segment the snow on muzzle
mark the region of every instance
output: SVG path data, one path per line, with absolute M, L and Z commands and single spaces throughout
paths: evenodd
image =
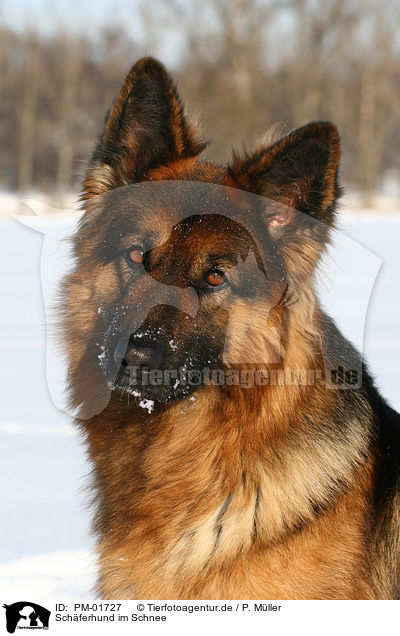
M 161 334 L 161 327 L 151 329 L 151 333 L 143 327 L 152 308 L 162 305 L 169 305 L 195 319 L 198 309 L 198 295 L 192 286 L 183 288 L 161 283 L 148 274 L 142 265 L 143 269 L 141 278 L 135 280 L 125 292 L 122 298 L 111 311 L 102 313 L 104 330 L 97 340 L 99 348 L 98 360 L 101 368 L 108 382 L 113 384 L 118 373 L 130 340 L 133 335 L 139 341 L 142 337 L 144 345 L 150 337 L 154 343 L 157 336 Z

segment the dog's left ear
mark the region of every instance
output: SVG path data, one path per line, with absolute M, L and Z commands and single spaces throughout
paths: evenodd
M 197 156 L 207 145 L 199 140 L 192 126 L 187 120 L 173 81 L 163 65 L 154 58 L 146 57 L 137 61 L 128 74 L 113 105 L 106 118 L 103 132 L 92 157 L 84 183 L 82 198 L 87 199 L 112 189 L 142 180 L 145 176 L 147 171 L 177 159 Z
M 339 194 L 337 176 L 340 152 L 340 143 L 337 128 L 329 122 L 316 122 L 297 129 L 271 146 L 262 148 L 253 153 L 242 158 L 235 156 L 230 170 L 230 174 L 239 187 L 263 195 L 277 204 L 271 206 L 270 214 L 267 218 L 268 225 L 272 228 L 290 226 L 295 219 L 295 209 L 329 225 L 333 223 L 335 202 Z M 266 209 L 268 215 L 268 203 Z

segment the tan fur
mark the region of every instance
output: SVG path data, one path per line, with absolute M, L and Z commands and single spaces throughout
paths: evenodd
M 118 492 L 130 471 L 130 456 L 126 456 L 127 464 L 121 461 L 120 448 L 145 447 L 140 462 L 143 491 L 137 484 L 124 485 L 124 497 L 118 503 L 122 516 L 129 515 L 132 526 L 111 530 L 100 545 L 100 592 L 107 598 L 362 598 L 381 594 L 380 589 L 370 589 L 367 575 L 363 580 L 362 571 L 368 572 L 369 565 L 365 558 L 366 535 L 362 525 L 365 512 L 365 490 L 370 487 L 370 470 L 356 467 L 364 444 L 356 434 L 340 448 L 332 441 L 330 450 L 324 442 L 309 444 L 299 421 L 298 428 L 278 437 L 272 420 L 269 431 L 267 413 L 253 414 L 242 431 L 232 424 L 238 420 L 237 401 L 230 408 L 225 408 L 210 388 L 198 396 L 195 404 L 180 404 L 159 422 L 153 417 L 147 421 L 142 436 L 149 441 L 143 445 L 129 428 L 117 441 L 118 448 L 105 450 L 105 454 L 96 457 L 97 469 Z M 340 496 L 332 506 L 330 487 L 338 475 L 353 484 L 348 494 Z M 329 512 L 316 516 L 312 505 L 329 503 Z M 112 474 L 113 452 L 118 453 L 118 474 Z M 351 443 L 355 456 L 347 457 L 346 451 Z M 132 587 L 126 587 L 126 580 L 135 581 Z
M 386 447 L 377 443 L 383 416 L 365 388 L 349 391 L 326 385 L 324 360 L 347 342 L 328 344 L 322 337 L 327 327 L 314 291 L 312 277 L 334 221 L 340 139 L 333 124 L 314 123 L 241 157 L 236 155 L 228 168 L 197 159 L 202 147 L 185 116 L 172 82 L 161 64 L 147 57 L 132 68 L 110 113 L 84 183 L 85 212 L 74 243 L 76 268 L 64 281 L 62 301 L 62 345 L 68 358 L 71 406 L 81 408 L 77 422 L 85 438 L 93 466 L 99 565 L 98 591 L 103 598 L 200 599 L 367 599 L 398 598 L 399 590 L 400 501 L 395 479 L 385 492 L 383 458 Z M 226 201 L 250 221 L 252 212 L 242 194 L 246 190 L 266 197 L 253 222 L 268 239 L 266 248 L 280 254 L 276 271 L 265 272 L 255 259 L 263 257 L 240 224 L 221 224 L 221 219 L 208 217 L 203 224 L 193 223 L 188 237 L 183 230 L 169 230 L 173 208 L 155 206 L 139 221 L 139 230 L 156 235 L 159 248 L 150 251 L 148 269 L 157 280 L 184 290 L 187 280 L 202 280 L 205 255 L 214 248 L 227 253 L 233 244 L 240 255 L 243 245 L 258 265 L 259 283 L 246 279 L 252 260 L 241 260 L 231 276 L 234 282 L 246 281 L 255 288 L 253 296 L 199 295 L 201 309 L 195 319 L 186 320 L 194 312 L 190 298 L 171 322 L 167 308 L 160 306 L 154 323 L 171 328 L 178 350 L 188 355 L 194 337 L 226 339 L 227 370 L 256 371 L 266 367 L 253 359 L 258 355 L 271 372 L 268 383 L 248 387 L 234 383 L 201 386 L 192 398 L 157 404 L 150 415 L 120 389 L 107 390 L 98 362 L 99 313 L 104 306 L 115 307 L 122 294 L 128 306 L 137 306 L 146 295 L 146 278 L 129 287 L 131 271 L 123 259 L 99 260 L 98 250 L 107 240 L 108 218 L 104 200 L 97 195 L 133 182 L 177 181 L 203 182 L 226 186 Z M 138 95 L 146 94 L 151 116 L 147 118 L 135 93 L 139 85 Z M 116 248 L 118 253 L 129 247 L 129 233 Z M 286 372 L 298 373 L 294 382 L 281 380 Z M 294 303 L 289 307 L 282 301 L 286 292 Z M 221 311 L 228 309 L 229 323 Z

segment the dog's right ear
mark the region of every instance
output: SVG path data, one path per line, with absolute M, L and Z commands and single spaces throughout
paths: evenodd
M 144 178 L 147 171 L 180 158 L 197 156 L 206 147 L 197 137 L 191 125 L 186 121 L 182 105 L 172 80 L 163 65 L 154 58 L 148 57 L 141 59 L 132 67 L 123 84 L 118 96 L 106 118 L 104 131 L 92 157 L 87 175 L 84 181 L 82 199 L 87 199 L 115 188 L 135 182 Z

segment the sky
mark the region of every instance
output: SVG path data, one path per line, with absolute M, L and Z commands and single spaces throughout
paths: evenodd
M 29 25 L 33 25 L 47 31 L 58 25 L 64 25 L 77 30 L 96 27 L 112 20 L 120 20 L 126 24 L 132 23 L 132 28 L 135 28 L 138 4 L 137 0 L 83 0 L 72 2 L 68 0 L 0 0 L 0 15 L 1 21 L 21 29 Z
M 132 35 L 136 41 L 142 42 L 142 29 L 139 5 L 144 3 L 139 0 L 82 0 L 78 1 L 64 0 L 0 0 L 0 22 L 21 30 L 32 27 L 50 35 L 54 30 L 63 29 L 75 33 L 82 32 L 89 36 L 95 35 L 99 28 L 106 25 L 123 25 Z
M 47 34 L 61 29 L 74 33 L 83 33 L 90 37 L 95 36 L 100 27 L 107 25 L 124 26 L 133 38 L 139 44 L 145 41 L 142 23 L 140 6 L 146 5 L 143 0 L 83 0 L 72 2 L 68 0 L 0 0 L 0 24 L 5 24 L 19 30 L 24 30 L 30 27 Z M 182 39 L 178 31 L 167 27 L 162 40 L 157 42 L 157 50 L 144 50 L 144 54 L 155 55 L 160 58 L 168 65 L 174 67 L 182 50 Z M 154 15 L 159 19 L 161 23 L 165 22 L 162 8 L 158 9 L 156 0 L 152 7 Z

